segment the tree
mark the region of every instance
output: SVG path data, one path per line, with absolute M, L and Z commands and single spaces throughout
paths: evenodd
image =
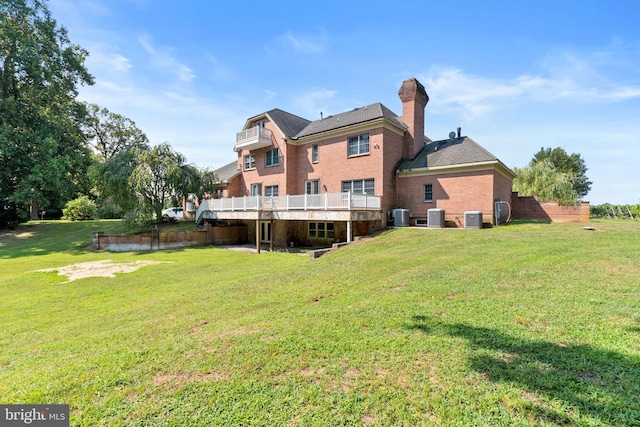
M 158 220 L 162 218 L 161 214 L 166 200 L 176 195 L 183 179 L 183 168 L 185 160 L 183 155 L 174 151 L 169 144 L 164 143 L 147 150 L 136 150 L 136 165 L 129 179 L 129 183 L 140 201 L 144 206 L 154 213 Z
M 93 187 L 91 191 L 96 198 L 99 208 L 100 217 L 110 218 L 121 217 L 128 211 L 134 208 L 136 204 L 136 200 L 129 186 L 128 181 L 136 165 L 135 150 L 149 150 L 148 137 L 137 127 L 133 121 L 121 115 L 112 112 L 95 104 L 86 104 L 88 112 L 88 118 L 83 128 L 88 144 L 95 150 L 94 161 L 88 171 Z
M 78 86 L 93 83 L 93 78 L 83 64 L 88 52 L 78 46 L 70 44 L 65 27 L 59 27 L 42 0 L 1 0 L 0 5 L 0 198 L 4 205 L 16 205 L 26 220 L 26 206 L 39 204 L 42 209 L 50 205 L 59 207 L 72 198 L 87 185 L 85 172 L 91 160 L 80 125 L 86 116 L 86 108 L 76 101 Z
M 148 148 L 148 138 L 141 130 L 137 128 L 135 122 L 119 114 L 111 113 L 107 108 L 101 108 L 95 104 L 86 104 L 89 117 L 84 127 L 84 131 L 88 142 L 97 153 L 100 161 L 107 161 L 116 155 L 127 150 L 143 148 L 144 149 Z
M 114 155 L 106 161 L 100 161 L 96 160 L 90 167 L 88 172 L 93 185 L 92 193 L 96 198 L 99 207 L 98 211 L 101 218 L 121 218 L 126 212 L 135 208 L 137 203 L 137 199 L 129 181 L 137 163 L 137 151 L 132 149 L 123 151 Z
M 540 201 L 551 201 L 556 200 L 561 204 L 574 204 L 577 200 L 577 194 L 574 189 L 573 183 L 575 178 L 571 175 L 560 171 L 549 161 L 545 160 L 543 161 L 532 161 L 526 168 L 514 168 L 515 177 L 512 184 L 513 190 L 517 192 L 522 196 L 537 196 Z
M 194 194 L 201 196 L 206 192 L 211 192 L 218 181 L 216 176 L 213 172 L 206 169 L 202 170 L 197 168 L 197 166 L 193 164 L 186 164 L 181 166 L 181 178 L 174 197 L 175 204 L 181 204 L 183 198 L 188 198 L 190 194 Z
M 562 148 L 557 147 L 555 148 L 541 148 L 533 157 L 532 162 L 538 162 L 549 161 L 557 170 L 566 174 L 572 177 L 572 186 L 579 199 L 585 196 L 590 192 L 592 182 L 588 180 L 586 174 L 587 168 L 580 154 L 575 153 L 569 154 Z

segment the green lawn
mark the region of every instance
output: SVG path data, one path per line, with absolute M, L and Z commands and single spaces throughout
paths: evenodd
M 597 231 L 583 231 L 584 224 L 521 224 L 482 230 L 430 229 L 397 229 L 350 245 L 312 262 L 307 256 L 282 252 L 254 254 L 211 248 L 136 254 L 95 253 L 89 249 L 92 231 L 120 232 L 120 222 L 30 222 L 11 234 L 0 233 L 0 403 L 69 403 L 73 425 L 137 426 L 268 425 L 277 426 L 376 425 L 508 426 L 529 425 L 640 426 L 640 222 L 603 220 L 590 223 Z M 34 270 L 102 260 L 117 262 L 162 261 L 130 273 L 68 281 L 66 277 Z

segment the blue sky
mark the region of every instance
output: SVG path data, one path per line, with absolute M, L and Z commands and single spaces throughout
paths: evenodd
M 593 203 L 640 203 L 640 25 L 640 2 L 633 0 L 437 1 L 347 1 L 297 2 L 125 0 L 49 0 L 49 7 L 58 23 L 68 29 L 71 41 L 90 51 L 87 65 L 97 84 L 81 89 L 80 97 L 133 119 L 154 145 L 166 142 L 200 167 L 216 168 L 238 159 L 233 149 L 236 134 L 248 118 L 276 107 L 311 120 L 380 101 L 399 115 L 402 111 L 397 92 L 403 79 L 417 77 L 425 86 L 430 98 L 426 111 L 426 135 L 435 140 L 443 139 L 457 127 L 511 167 L 524 167 L 541 147 L 561 147 L 570 153 L 580 153 L 586 163 L 593 190 L 585 198 Z

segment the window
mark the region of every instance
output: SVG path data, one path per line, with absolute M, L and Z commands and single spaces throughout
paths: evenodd
M 258 184 L 251 184 L 251 195 L 254 196 L 261 196 L 262 194 L 262 184 L 260 183 Z
M 368 194 L 373 195 L 375 190 L 374 183 L 374 179 L 364 179 L 364 180 L 342 181 L 342 192 L 349 192 L 363 194 Z
M 268 150 L 266 153 L 266 161 L 265 163 L 267 167 L 271 166 L 275 166 L 279 164 L 279 152 L 278 148 L 274 148 L 276 149 Z
M 311 180 L 305 182 L 305 194 L 319 194 L 319 180 Z
M 255 154 L 244 155 L 244 170 L 256 169 L 255 168 Z
M 308 234 L 310 238 L 334 239 L 335 234 L 334 231 L 334 224 L 330 222 L 308 222 Z
M 270 186 L 266 186 L 265 189 L 265 196 L 268 197 L 278 197 L 278 185 L 272 185 Z
M 432 184 L 425 184 L 424 187 L 424 202 L 432 202 L 433 200 L 433 189 Z
M 352 137 L 348 138 L 348 156 L 355 156 L 369 153 L 369 134 L 359 135 L 360 136 Z
M 265 121 L 263 120 L 256 122 L 256 127 L 260 128 L 264 128 L 265 126 Z
M 312 145 L 312 163 L 317 163 L 319 158 L 318 151 L 319 149 L 317 144 L 313 144 L 315 145 Z

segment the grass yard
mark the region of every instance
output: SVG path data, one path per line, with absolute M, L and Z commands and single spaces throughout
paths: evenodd
M 470 426 L 543 426 L 547 425 L 640 426 L 640 222 L 603 220 L 590 223 L 597 231 L 583 231 L 584 224 L 519 224 L 484 230 L 426 229 L 396 229 L 350 245 L 312 262 L 307 256 L 278 252 L 257 255 L 215 248 L 203 248 L 139 254 L 94 252 L 89 249 L 92 231 L 120 232 L 120 222 L 30 222 L 0 237 L 0 403 L 70 403 L 72 425 L 139 426 L 267 425 L 272 426 Z M 117 263 L 158 262 L 114 277 L 91 277 L 70 281 L 54 272 L 36 270 L 107 260 Z

